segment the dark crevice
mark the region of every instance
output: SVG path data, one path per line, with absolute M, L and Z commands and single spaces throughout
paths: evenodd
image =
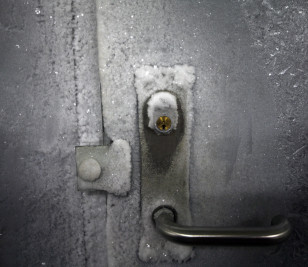
M 75 101 L 76 105 L 75 106 L 75 111 L 77 115 L 76 117 L 77 137 L 79 141 L 80 139 L 79 131 L 78 131 L 80 123 L 78 115 L 78 85 L 77 68 L 76 49 L 75 45 L 76 35 L 75 29 L 76 29 L 78 22 L 76 21 L 75 8 L 75 0 L 71 0 L 71 15 L 72 13 L 71 20 L 71 47 L 72 51 L 73 67 L 73 75 L 74 85 Z M 84 261 L 84 266 L 88 265 L 87 249 L 86 240 L 86 231 L 85 210 L 84 208 L 85 204 L 85 197 L 83 193 L 81 193 L 81 201 L 82 217 L 83 239 Z
M 104 123 L 104 118 L 103 114 L 104 114 L 103 108 L 102 93 L 102 88 L 100 83 L 100 93 L 101 105 L 102 127 L 103 140 L 103 144 L 104 146 L 108 146 L 111 145 L 112 141 L 112 140 L 107 134 L 105 130 Z

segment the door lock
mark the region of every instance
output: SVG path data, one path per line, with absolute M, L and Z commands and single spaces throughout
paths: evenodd
M 161 133 L 169 133 L 172 128 L 172 122 L 170 118 L 166 116 L 161 116 L 157 119 L 156 123 L 156 127 L 157 131 L 159 131 Z

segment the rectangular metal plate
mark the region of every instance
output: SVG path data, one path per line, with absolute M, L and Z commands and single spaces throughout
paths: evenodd
M 189 178 L 190 138 L 192 121 L 191 96 L 191 90 L 195 80 L 194 71 L 193 67 L 177 65 L 171 68 L 146 66 L 142 67 L 136 71 L 135 78 L 135 85 L 138 96 L 139 126 L 141 149 L 141 196 L 143 233 L 139 247 L 139 258 L 144 261 L 149 262 L 175 261 L 182 262 L 189 259 L 192 254 L 192 248 L 188 246 L 183 246 L 167 241 L 156 232 L 154 226 L 152 219 L 152 214 L 155 209 L 160 206 L 170 206 L 176 210 L 177 214 L 177 221 L 181 224 L 189 225 L 191 220 L 189 205 Z M 176 95 L 178 106 L 178 124 L 176 129 L 168 135 L 159 135 L 152 129 L 148 127 L 147 101 L 152 94 L 164 90 Z

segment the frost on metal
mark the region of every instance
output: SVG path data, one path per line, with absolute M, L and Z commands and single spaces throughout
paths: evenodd
M 126 195 L 130 189 L 131 185 L 131 150 L 127 141 L 123 140 L 115 140 L 111 146 L 94 146 L 76 147 L 76 157 L 78 173 L 78 189 L 83 190 L 103 190 L 116 195 Z M 95 172 L 93 172 L 93 165 L 95 165 Z
M 170 117 L 171 120 L 173 125 L 173 129 L 175 130 L 177 125 L 178 119 L 177 108 L 177 104 L 176 97 L 170 93 L 168 92 L 160 92 L 151 96 L 150 100 L 148 102 L 148 107 L 147 111 L 149 120 L 148 128 L 155 129 L 155 125 L 156 121 L 157 118 L 162 115 Z
M 186 65 L 177 65 L 173 67 L 143 66 L 136 70 L 135 75 L 135 86 L 137 90 L 138 95 L 143 101 L 150 95 L 155 92 L 160 91 L 166 90 L 178 92 L 187 91 L 191 89 L 195 81 L 195 72 L 194 67 Z
M 194 67 L 182 65 L 171 67 L 143 66 L 136 70 L 135 75 L 135 86 L 138 97 L 139 123 L 141 150 L 142 167 L 141 188 L 141 211 L 143 232 L 139 245 L 139 257 L 142 261 L 155 263 L 164 262 L 185 262 L 193 256 L 192 247 L 180 245 L 168 241 L 158 234 L 154 228 L 152 220 L 152 212 L 159 206 L 166 205 L 174 207 L 178 214 L 178 222 L 182 224 L 190 224 L 191 220 L 189 206 L 189 175 L 188 170 L 190 154 L 189 143 L 193 118 L 192 109 L 192 90 L 195 80 Z M 166 112 L 177 116 L 171 120 L 177 123 L 180 128 L 179 119 L 185 120 L 184 130 L 185 134 L 177 146 L 173 156 L 177 159 L 172 163 L 172 167 L 168 168 L 162 173 L 152 167 L 153 160 L 149 155 L 148 143 L 145 140 L 144 126 L 154 129 L 155 119 L 159 113 L 158 110 L 162 111 L 162 115 Z M 144 124 L 144 107 L 148 108 L 146 113 L 149 118 L 149 123 Z M 183 111 L 182 117 L 177 117 L 179 110 Z M 165 184 L 155 184 L 158 180 Z

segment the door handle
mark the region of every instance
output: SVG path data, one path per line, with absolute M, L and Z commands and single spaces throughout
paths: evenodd
M 220 244 L 248 244 L 252 245 L 263 244 L 275 244 L 284 241 L 290 234 L 291 230 L 291 226 L 288 220 L 284 217 L 280 215 L 274 217 L 271 222 L 271 226 L 265 227 L 213 227 L 185 226 L 176 223 L 177 215 L 175 210 L 169 207 L 158 207 L 152 214 L 154 223 L 157 231 L 167 239 L 174 242 L 191 245 Z
M 169 262 L 173 261 L 184 262 L 192 257 L 192 246 L 199 244 L 220 244 L 231 243 L 236 245 L 241 243 L 250 244 L 270 244 L 280 242 L 287 238 L 291 230 L 289 222 L 281 216 L 273 218 L 272 226 L 264 227 L 241 228 L 233 227 L 198 227 L 188 226 L 191 220 L 189 200 L 190 138 L 193 121 L 193 111 L 192 90 L 195 79 L 194 68 L 185 65 L 170 67 L 143 66 L 135 71 L 135 85 L 138 98 L 139 131 L 140 137 L 141 161 L 141 213 L 143 232 L 139 244 L 139 258 L 146 262 Z

